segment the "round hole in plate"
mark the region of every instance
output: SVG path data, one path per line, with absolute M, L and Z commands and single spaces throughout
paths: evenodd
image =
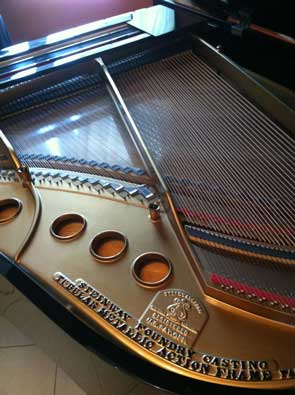
M 22 208 L 22 204 L 21 201 L 15 198 L 10 198 L 6 199 L 0 200 L 0 223 L 3 223 L 8 222 L 16 217 L 20 212 Z
M 111 261 L 119 259 L 123 255 L 127 248 L 128 242 L 126 237 L 121 233 L 117 231 L 109 230 L 111 231 L 105 231 L 95 236 L 91 242 L 90 247 L 90 251 L 93 256 L 97 259 L 101 261 Z
M 84 217 L 79 214 L 72 213 L 68 213 L 60 216 L 55 219 L 52 224 L 50 230 L 51 234 L 56 238 L 62 240 L 71 240 L 81 235 L 84 230 L 86 226 L 86 221 Z
M 132 267 L 132 272 L 137 282 L 143 285 L 151 287 L 156 286 L 162 285 L 170 276 L 172 272 L 172 266 L 169 260 L 165 258 L 162 254 L 156 253 L 150 252 L 152 253 L 146 253 L 141 255 L 133 262 Z

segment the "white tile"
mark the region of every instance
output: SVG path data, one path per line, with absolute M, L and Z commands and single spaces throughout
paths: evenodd
M 68 376 L 75 380 L 78 386 L 84 390 L 88 394 L 101 394 L 101 385 L 96 373 L 89 351 L 87 350 L 68 335 L 27 299 L 23 299 L 22 301 L 11 306 L 6 313 L 6 317 L 18 328 L 25 334 L 30 337 L 35 344 L 41 349 L 65 371 Z
M 128 393 L 128 395 L 168 395 L 172 393 L 164 391 L 163 391 L 151 386 L 149 386 L 145 384 L 140 384 L 133 389 L 133 390 Z
M 46 355 L 35 346 L 27 346 L 29 347 L 7 348 L 0 349 L 0 395 L 53 395 L 54 390 L 56 367 L 55 363 L 50 360 Z
M 5 295 L 10 293 L 13 292 L 14 287 L 13 286 L 4 276 L 0 275 L 0 295 Z
M 136 379 L 130 376 L 109 364 L 100 359 L 93 354 L 92 358 L 96 371 L 102 385 L 103 391 L 105 395 L 124 395 L 130 392 L 138 383 Z
M 58 368 L 57 371 L 56 382 L 55 391 L 55 395 L 87 395 L 61 368 Z
M 74 380 L 78 389 L 84 393 L 94 395 L 167 395 L 167 393 L 145 385 L 140 384 L 138 380 L 117 369 L 103 361 L 72 339 L 47 317 L 34 305 L 21 295 L 19 295 L 19 300 L 15 303 L 9 304 L 5 314 L 9 321 L 11 322 L 25 334 L 31 338 L 34 343 L 55 361 L 68 377 L 68 380 L 61 376 L 57 384 L 65 388 L 72 385 L 70 380 Z M 0 366 L 0 395 L 19 395 L 19 393 L 10 392 L 8 393 L 1 392 L 1 364 Z M 57 395 L 66 394 L 65 390 L 61 391 Z M 45 395 L 42 391 L 40 393 L 36 392 L 36 395 Z M 35 393 L 30 393 L 29 395 L 35 395 Z M 25 392 L 20 395 L 27 395 Z
M 20 332 L 17 328 L 8 321 L 5 317 L 1 316 L 0 317 L 0 347 L 5 347 L 20 346 L 31 345 L 33 344 L 31 340 Z
M 12 284 L 1 275 L 0 276 L 0 315 L 4 313 L 9 306 L 15 303 L 22 298 L 23 298 L 22 294 L 18 292 Z

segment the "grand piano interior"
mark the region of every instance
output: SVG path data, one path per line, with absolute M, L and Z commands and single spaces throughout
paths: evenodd
M 0 56 L 0 273 L 67 333 L 95 355 L 154 386 L 179 394 L 192 394 L 205 390 L 211 393 L 246 394 L 261 390 L 277 394 L 295 388 L 295 315 L 294 124 L 294 98 L 289 70 L 294 41 L 287 33 L 279 38 L 269 29 L 261 29 L 254 23 L 239 23 L 237 18 L 204 6 L 204 2 L 178 1 L 158 1 L 154 6 L 51 35 L 41 39 L 4 48 Z M 275 61 L 264 73 L 262 59 L 243 62 L 250 53 L 237 56 L 237 42 L 246 52 L 253 37 L 287 59 L 286 73 L 282 76 Z

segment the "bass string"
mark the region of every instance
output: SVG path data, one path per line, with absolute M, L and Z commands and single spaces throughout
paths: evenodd
M 216 135 L 215 137 L 217 140 L 218 136 L 218 135 Z M 226 137 L 226 136 L 225 135 L 225 137 Z
M 148 79 L 146 75 L 145 74 L 144 78 L 141 78 L 141 80 L 146 81 Z M 156 86 L 153 86 L 152 88 L 153 90 L 158 87 L 159 82 L 158 80 Z M 158 74 L 156 73 L 150 73 L 149 76 L 151 76 L 152 74 L 153 77 Z M 167 174 L 169 174 L 169 169 L 170 168 L 166 169 Z M 190 217 L 190 220 L 192 220 L 194 219 Z M 165 61 L 161 62 L 158 63 L 164 63 Z M 185 191 L 182 191 L 182 193 L 185 193 Z M 168 65 L 171 66 L 171 65 L 172 64 Z M 193 176 L 196 177 L 196 175 Z M 278 240 L 275 241 L 278 242 Z M 173 154 L 172 157 L 173 159 Z M 177 168 L 177 163 L 176 166 Z M 153 64 L 152 66 L 154 66 Z M 289 225 L 291 225 L 290 223 Z M 158 67 L 158 64 L 157 65 Z M 172 151 L 173 153 L 173 150 Z
M 292 146 L 294 146 L 294 141 L 291 136 L 284 132 L 284 130 L 274 123 L 274 121 L 265 114 L 248 99 L 244 96 L 237 90 L 224 78 L 220 75 L 213 69 L 207 65 L 204 61 L 191 52 L 186 55 L 191 57 L 199 67 L 202 67 L 204 71 L 203 75 L 209 75 L 216 83 L 216 87 L 218 90 L 218 87 L 223 88 L 232 94 L 227 97 L 230 101 L 233 96 L 236 100 L 231 102 L 233 103 L 238 102 L 242 106 L 243 110 L 251 116 L 252 113 L 255 113 L 255 121 L 260 122 L 265 127 L 269 130 L 273 130 L 272 138 L 276 138 L 276 140 L 280 145 L 284 145 L 286 150 L 287 148 L 292 155 Z
M 181 134 L 181 130 L 177 129 L 177 135 L 182 137 L 181 143 L 187 143 L 187 146 L 191 146 L 189 145 L 195 142 L 190 141 L 191 135 Z M 202 178 L 206 178 L 204 177 L 208 175 L 208 171 L 210 174 L 210 170 L 209 168 L 205 169 L 206 173 L 204 175 L 204 173 L 199 167 L 196 172 L 198 176 L 202 175 Z M 181 147 L 177 146 L 178 155 L 179 154 L 181 149 L 182 154 L 186 156 L 186 151 L 185 144 L 182 144 Z M 179 108 L 175 108 L 175 105 L 172 109 L 169 104 L 169 103 L 168 99 L 165 103 L 167 107 L 169 107 L 170 114 L 173 111 L 178 112 Z M 175 97 L 173 97 L 174 92 L 172 87 L 172 91 L 168 92 L 169 100 L 171 99 L 175 99 Z M 167 126 L 167 128 L 171 127 L 175 128 L 175 125 L 177 125 L 176 120 L 179 116 L 177 114 L 175 121 L 176 122 L 172 124 Z M 160 73 L 158 76 L 159 78 L 156 85 L 160 87 L 161 81 L 162 79 Z M 186 168 L 181 172 L 180 176 L 183 176 L 184 172 L 190 172 L 190 170 Z M 186 119 L 188 128 L 189 127 L 193 127 L 195 125 L 190 125 L 189 123 L 190 119 Z M 220 204 L 220 201 L 211 201 L 212 204 Z M 232 229 L 222 229 L 226 232 L 230 231 Z M 180 166 L 176 164 L 176 166 L 172 167 L 177 169 Z M 170 157 L 169 155 L 169 160 L 174 157 L 173 156 L 172 154 Z M 198 149 L 198 145 L 194 147 L 197 151 Z M 251 238 L 251 236 L 248 232 L 247 236 Z M 169 166 L 170 172 L 172 171 L 171 166 Z M 199 196 L 199 199 L 202 200 L 202 196 Z M 195 207 L 195 200 L 193 200 L 193 203 Z M 226 207 L 226 203 L 224 199 L 224 204 Z M 169 88 L 173 85 L 169 84 Z M 175 104 L 174 100 L 171 104 Z M 180 107 L 181 113 L 182 115 L 182 110 Z M 181 103 L 179 103 L 179 106 L 181 106 Z M 170 147 L 170 152 L 172 151 L 173 152 Z M 182 205 L 185 207 L 185 204 Z M 208 214 L 208 209 L 207 212 Z
M 291 177 L 291 180 L 293 180 L 292 173 L 292 165 L 287 162 L 293 159 L 293 153 L 292 148 L 294 148 L 294 142 L 290 141 L 288 147 L 281 146 L 281 142 L 277 140 L 273 141 L 273 137 L 277 137 L 278 133 L 275 134 L 267 129 L 261 127 L 256 121 L 256 117 L 251 116 L 251 114 L 244 111 L 238 111 L 241 109 L 236 102 L 232 101 L 231 96 L 225 96 L 226 92 L 222 91 L 218 92 L 218 89 L 215 89 L 220 96 L 220 99 L 228 100 L 233 106 L 234 113 L 239 113 L 239 119 L 244 121 L 245 127 L 248 126 L 249 122 L 254 123 L 255 125 L 255 133 L 256 141 L 267 145 L 269 150 L 272 150 L 272 154 L 277 157 L 277 152 L 278 142 L 281 149 L 280 152 L 280 157 L 285 156 L 284 161 L 282 161 L 281 165 L 284 171 L 286 171 L 288 177 Z M 205 77 L 202 73 L 199 77 L 206 79 L 206 75 Z M 249 138 L 249 133 L 244 133 L 245 137 Z M 214 84 L 214 88 L 218 84 Z M 269 160 L 273 160 L 270 156 Z M 267 142 L 265 140 L 267 138 Z M 287 147 L 289 150 L 288 152 Z M 268 127 L 268 125 L 265 126 Z

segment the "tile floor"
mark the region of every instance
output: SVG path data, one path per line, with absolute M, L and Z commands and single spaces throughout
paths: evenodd
M 65 394 L 79 395 L 85 394 L 64 371 L 60 368 L 42 351 L 27 337 L 22 334 L 18 329 L 2 316 L 0 319 L 0 395 L 67 395 Z
M 17 291 L 0 275 L 0 395 L 83 395 L 87 394 L 96 395 L 167 395 L 169 394 L 141 383 L 102 361 L 86 350 L 63 332 L 32 304 Z M 44 332 L 46 341 L 42 343 L 40 332 Z M 75 375 L 77 371 L 81 373 L 79 377 Z M 75 381 L 71 378 L 75 376 Z

